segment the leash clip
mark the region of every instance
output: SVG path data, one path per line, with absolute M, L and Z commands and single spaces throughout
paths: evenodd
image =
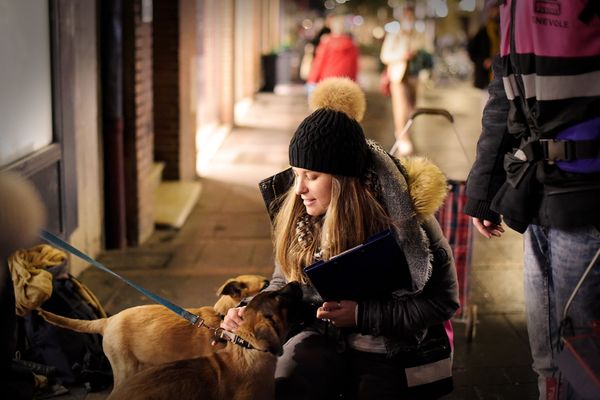
M 239 346 L 249 349 L 254 349 L 254 347 L 247 341 L 238 335 L 232 332 L 219 327 L 214 330 L 212 345 L 221 342 L 230 342 Z
M 214 329 L 213 336 L 212 344 L 227 342 L 234 342 L 234 338 L 235 334 L 224 329 L 219 327 Z
M 198 328 L 202 328 L 203 327 L 209 329 L 214 329 L 206 324 L 205 320 L 197 316 L 197 317 L 196 321 L 192 322 L 192 325 Z

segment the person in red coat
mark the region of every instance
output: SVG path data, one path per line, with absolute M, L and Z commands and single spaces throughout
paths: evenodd
M 322 39 L 316 50 L 316 54 L 307 81 L 308 86 L 313 86 L 317 83 L 326 78 L 333 77 L 346 77 L 356 81 L 357 77 L 359 50 L 353 40 L 345 31 L 344 20 L 344 16 L 341 15 L 332 17 L 330 23 L 331 33 Z

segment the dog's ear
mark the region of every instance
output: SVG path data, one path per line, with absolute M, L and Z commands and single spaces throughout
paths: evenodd
M 287 310 L 287 321 L 289 325 L 303 324 L 312 321 L 316 316 L 316 308 L 313 304 L 303 301 L 303 293 L 301 283 L 294 281 L 288 284 L 278 291 L 278 300 Z
M 316 318 L 318 305 L 308 302 L 303 300 L 304 294 L 302 291 L 302 285 L 298 282 L 291 282 L 279 290 L 281 295 L 280 300 L 284 302 L 287 309 L 288 321 L 289 325 L 303 325 L 311 322 Z
M 263 286 L 261 290 L 263 290 L 269 287 L 270 283 L 271 282 L 267 279 L 264 279 L 263 282 Z
M 295 281 L 292 281 L 285 286 L 279 290 L 279 294 L 288 298 L 293 301 L 302 300 L 303 293 L 299 282 Z
M 243 290 L 247 288 L 247 284 L 243 282 L 238 281 L 234 279 L 229 279 L 226 283 L 217 290 L 217 296 L 228 295 L 234 297 L 241 297 Z

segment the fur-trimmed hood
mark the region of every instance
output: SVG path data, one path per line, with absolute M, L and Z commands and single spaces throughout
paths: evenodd
M 408 178 L 408 190 L 413 203 L 416 215 L 419 220 L 423 220 L 428 217 L 434 215 L 443 203 L 447 193 L 447 178 L 438 167 L 429 160 L 423 157 L 404 157 L 399 160 L 406 171 Z
M 369 141 L 372 158 L 372 166 L 378 177 L 381 187 L 384 205 L 395 223 L 394 229 L 396 238 L 404 252 L 408 262 L 413 283 L 412 288 L 396 292 L 398 295 L 421 291 L 431 276 L 433 257 L 429 248 L 429 240 L 421 224 L 424 220 L 433 215 L 442 204 L 447 192 L 446 178 L 439 168 L 425 158 L 404 158 L 400 160 L 392 158 L 375 142 Z

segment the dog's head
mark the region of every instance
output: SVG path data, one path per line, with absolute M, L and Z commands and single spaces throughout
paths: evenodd
M 302 300 L 302 291 L 298 282 L 291 282 L 280 290 L 260 293 L 253 298 L 247 306 L 244 312 L 244 321 L 240 326 L 237 332 L 240 336 L 249 341 L 254 348 L 269 352 L 275 355 L 281 355 L 283 351 L 283 345 L 291 326 L 295 323 L 301 322 L 304 317 L 304 310 L 305 306 Z
M 221 296 L 220 297 L 213 307 L 217 312 L 224 315 L 229 309 L 237 306 L 242 299 L 253 296 L 258 293 L 269 285 L 269 280 L 263 276 L 259 275 L 241 275 L 227 280 L 217 291 L 217 296 Z

